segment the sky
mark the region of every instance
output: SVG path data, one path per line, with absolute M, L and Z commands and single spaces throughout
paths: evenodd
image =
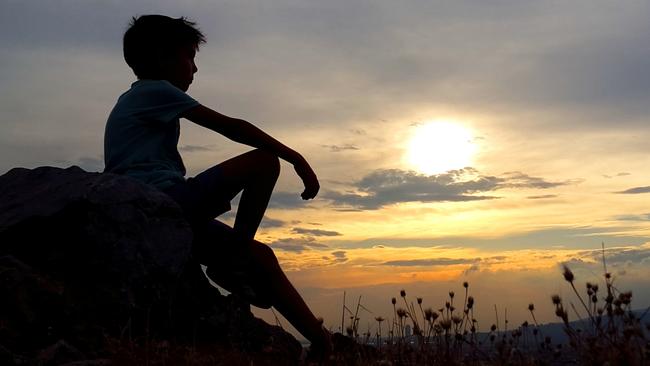
M 494 305 L 508 314 L 510 325 L 529 320 L 528 303 L 535 303 L 538 321 L 555 321 L 550 299 L 556 293 L 577 302 L 561 275 L 561 264 L 569 264 L 579 282 L 602 282 L 601 244 L 618 287 L 633 290 L 633 306 L 643 309 L 650 301 L 650 176 L 647 143 L 650 139 L 650 46 L 650 3 L 642 1 L 407 1 L 371 0 L 184 1 L 0 0 L 0 175 L 14 167 L 77 165 L 89 171 L 103 170 L 103 132 L 107 116 L 119 95 L 136 79 L 122 59 L 121 39 L 131 16 L 156 13 L 195 20 L 208 39 L 197 55 L 198 72 L 188 93 L 204 105 L 231 116 L 246 119 L 304 155 L 319 176 L 322 188 L 315 201 L 300 200 L 301 182 L 286 162 L 258 238 L 273 247 L 288 275 L 326 326 L 339 330 L 344 291 L 347 305 L 354 308 L 360 295 L 365 309 L 361 320 L 374 331 L 374 316 L 392 316 L 391 298 L 405 288 L 409 301 L 422 296 L 425 307 L 440 308 L 451 290 L 462 294 L 464 280 L 475 297 L 480 330 L 494 323 Z M 249 149 L 183 120 L 179 148 L 190 176 Z M 256 311 L 263 319 L 274 320 L 270 312 Z M 232 223 L 232 213 L 221 218 Z

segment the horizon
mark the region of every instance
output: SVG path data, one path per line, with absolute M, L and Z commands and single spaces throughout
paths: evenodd
M 561 264 L 566 264 L 576 273 L 576 284 L 602 283 L 601 243 L 605 245 L 607 264 L 621 290 L 633 290 L 633 307 L 640 309 L 650 306 L 650 172 L 646 143 L 650 138 L 650 75 L 647 71 L 650 4 L 631 1 L 522 2 L 505 0 L 482 6 L 470 2 L 364 1 L 244 3 L 197 1 L 190 3 L 170 1 L 90 2 L 61 1 L 54 3 L 34 1 L 0 2 L 1 111 L 0 175 L 15 167 L 78 165 L 88 171 L 103 171 L 103 135 L 106 119 L 118 96 L 136 79 L 123 60 L 121 38 L 132 15 L 159 13 L 195 20 L 208 39 L 196 56 L 199 70 L 187 94 L 220 113 L 248 120 L 305 156 L 320 177 L 321 191 L 314 201 L 300 200 L 301 182 L 286 162 L 257 238 L 274 249 L 284 270 L 313 310 L 335 330 L 340 321 L 343 291 L 350 300 L 362 296 L 362 303 L 377 316 L 392 315 L 390 300 L 404 288 L 411 300 L 422 296 L 427 307 L 440 308 L 450 289 L 461 295 L 464 280 L 476 299 L 477 318 L 485 329 L 494 322 L 494 305 L 506 309 L 512 325 L 528 320 L 528 304 L 534 302 L 540 324 L 555 321 L 550 295 L 558 294 L 570 300 L 572 292 L 562 277 Z M 180 150 L 190 177 L 248 148 L 182 120 Z M 268 310 L 255 313 L 273 324 L 275 318 Z M 232 212 L 219 218 L 232 223 Z

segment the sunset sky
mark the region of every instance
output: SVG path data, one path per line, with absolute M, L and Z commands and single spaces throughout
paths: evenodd
M 467 280 L 476 299 L 479 326 L 485 331 L 494 321 L 494 305 L 507 312 L 511 325 L 525 321 L 529 302 L 536 303 L 538 321 L 555 321 L 549 296 L 556 293 L 573 300 L 559 268 L 565 262 L 575 271 L 578 283 L 602 282 L 601 243 L 606 243 L 607 263 L 620 289 L 632 289 L 635 308 L 650 306 L 650 153 L 650 3 L 643 1 L 534 1 L 244 0 L 56 1 L 0 0 L 0 175 L 15 166 L 78 165 L 89 171 L 103 171 L 103 133 L 107 115 L 118 97 L 136 79 L 122 59 L 121 38 L 131 16 L 158 13 L 195 20 L 208 39 L 197 55 L 198 72 L 188 93 L 203 104 L 225 114 L 248 120 L 307 157 L 321 180 L 321 192 L 314 201 L 300 201 L 301 182 L 286 163 L 258 238 L 272 246 L 286 271 L 315 312 L 335 331 L 340 325 L 343 291 L 350 307 L 362 295 L 362 304 L 374 314 L 363 313 L 363 331 L 376 315 L 391 316 L 390 298 L 405 289 L 410 299 L 423 296 L 426 307 L 441 308 L 450 289 L 462 294 L 462 282 Z M 248 149 L 187 121 L 182 121 L 180 149 L 190 176 Z M 268 312 L 258 312 L 266 319 L 274 319 Z

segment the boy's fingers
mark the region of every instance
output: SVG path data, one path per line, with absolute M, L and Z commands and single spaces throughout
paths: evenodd
M 319 187 L 317 186 L 315 187 L 309 187 L 305 189 L 301 195 L 301 196 L 304 200 L 313 199 L 317 194 L 319 190 Z

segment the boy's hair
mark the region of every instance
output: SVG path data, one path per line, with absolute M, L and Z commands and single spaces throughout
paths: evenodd
M 160 60 L 176 53 L 180 48 L 190 46 L 198 50 L 199 45 L 206 42 L 205 37 L 197 27 L 195 22 L 190 21 L 184 17 L 174 18 L 162 15 L 144 15 L 139 17 L 133 17 L 123 39 L 123 49 L 125 61 L 133 70 L 139 79 L 162 79 L 159 68 Z

